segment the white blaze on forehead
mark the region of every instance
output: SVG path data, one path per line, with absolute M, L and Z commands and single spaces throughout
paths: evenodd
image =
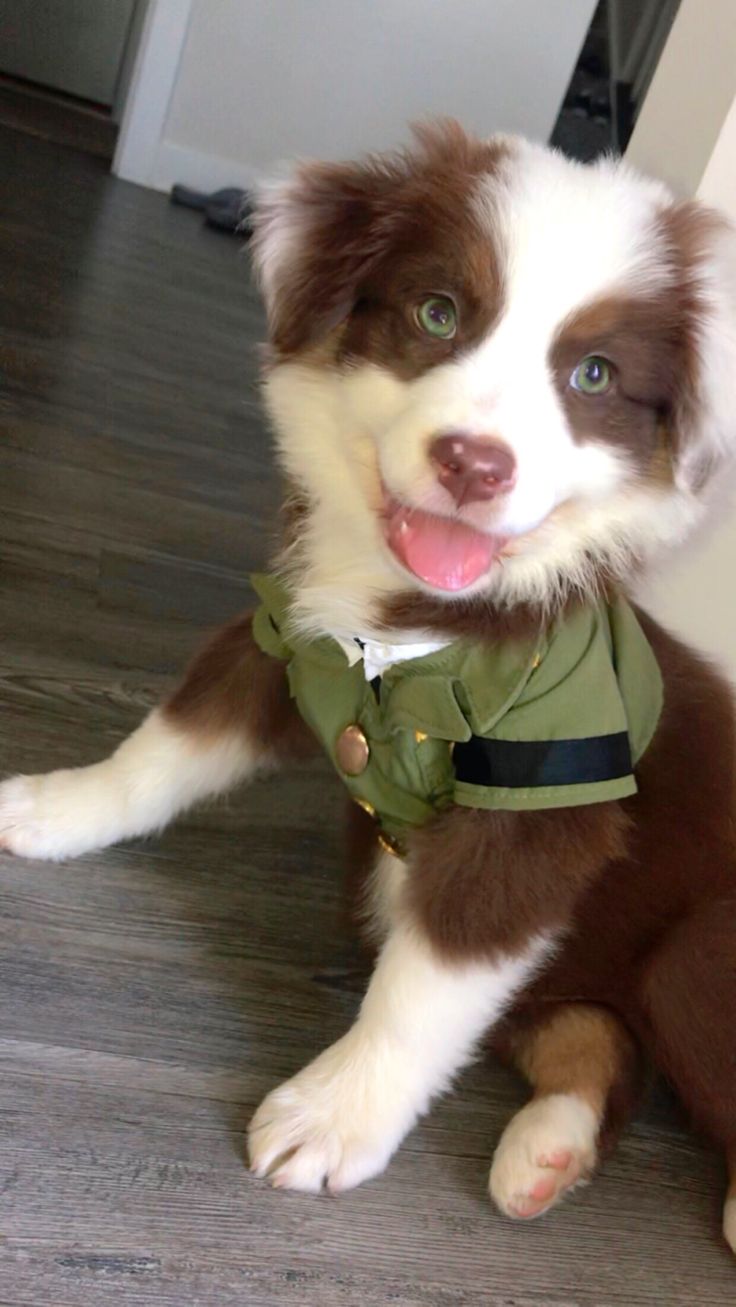
M 500 164 L 497 174 L 481 178 L 473 201 L 476 215 L 486 228 L 500 258 L 503 274 L 504 313 L 519 318 L 528 316 L 531 329 L 551 335 L 568 315 L 599 297 L 618 290 L 646 294 L 670 283 L 674 272 L 653 229 L 672 197 L 662 184 L 640 177 L 621 163 L 606 159 L 593 166 L 578 164 L 553 151 L 519 140 L 512 154 Z

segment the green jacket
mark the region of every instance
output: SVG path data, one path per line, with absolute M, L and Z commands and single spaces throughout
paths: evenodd
M 637 791 L 634 769 L 653 736 L 661 712 L 663 689 L 658 664 L 630 605 L 622 598 L 581 604 L 550 623 L 536 638 L 508 641 L 497 646 L 467 639 L 456 640 L 438 652 L 395 664 L 378 681 L 366 682 L 362 660 L 350 666 L 344 649 L 332 638 L 310 639 L 294 632 L 289 620 L 290 592 L 275 576 L 258 575 L 251 580 L 262 602 L 254 617 L 254 636 L 263 652 L 285 661 L 290 691 L 303 718 L 321 742 L 353 798 L 376 817 L 389 844 L 401 850 L 407 830 L 454 804 L 473 808 L 527 810 L 572 806 L 623 798 Z

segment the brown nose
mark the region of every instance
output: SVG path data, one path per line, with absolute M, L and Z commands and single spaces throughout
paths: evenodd
M 470 502 L 492 499 L 510 490 L 515 480 L 516 465 L 514 456 L 509 448 L 500 441 L 479 437 L 468 436 L 458 432 L 445 434 L 435 439 L 430 448 L 430 457 L 437 467 L 437 479 L 449 492 L 459 506 Z

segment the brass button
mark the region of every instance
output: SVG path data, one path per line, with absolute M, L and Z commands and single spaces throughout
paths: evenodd
M 416 743 L 422 743 L 428 739 L 428 734 L 419 730 L 415 730 L 414 735 Z
M 338 738 L 335 747 L 336 756 L 339 767 L 347 776 L 358 776 L 364 772 L 368 764 L 370 753 L 368 742 L 364 733 L 358 725 L 352 724 L 345 728 Z
M 372 818 L 376 818 L 376 807 L 364 798 L 354 796 L 354 802 L 365 812 Z
M 382 850 L 400 859 L 404 858 L 398 840 L 382 831 L 378 835 L 378 843 Z

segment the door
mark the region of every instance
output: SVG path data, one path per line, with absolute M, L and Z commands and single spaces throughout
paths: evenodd
M 0 73 L 23 79 L 110 107 L 113 103 L 137 0 L 0 0 Z

